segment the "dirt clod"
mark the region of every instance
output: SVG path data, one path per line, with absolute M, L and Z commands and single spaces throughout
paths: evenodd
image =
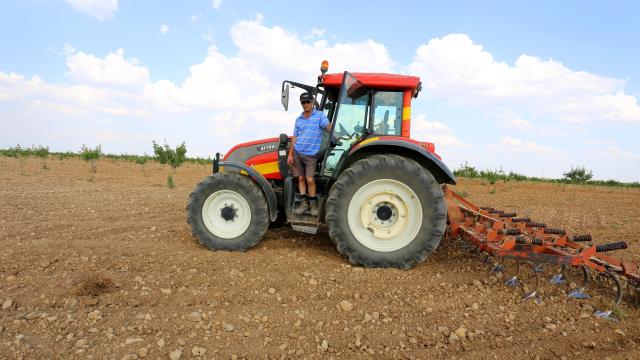
M 94 275 L 83 279 L 79 283 L 78 289 L 77 291 L 77 295 L 86 296 L 99 296 L 103 294 L 107 293 L 113 289 L 114 283 L 110 278 L 98 276 Z

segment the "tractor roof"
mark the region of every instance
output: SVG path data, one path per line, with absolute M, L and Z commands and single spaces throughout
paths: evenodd
M 420 78 L 415 76 L 400 75 L 396 74 L 376 73 L 350 73 L 366 86 L 368 87 L 391 90 L 412 90 L 414 93 L 420 83 Z M 323 85 L 330 87 L 339 87 L 342 83 L 344 75 L 343 73 L 337 73 L 335 74 L 326 74 L 323 81 Z

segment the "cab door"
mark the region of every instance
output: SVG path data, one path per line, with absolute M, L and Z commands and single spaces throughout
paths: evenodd
M 371 96 L 370 90 L 354 76 L 345 71 L 335 114 L 332 129 L 332 140 L 323 163 L 321 174 L 324 176 L 335 177 L 339 168 L 341 163 L 349 152 L 349 149 L 363 138 L 366 132 L 370 110 Z

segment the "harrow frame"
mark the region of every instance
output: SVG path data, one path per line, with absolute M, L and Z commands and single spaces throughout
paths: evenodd
M 636 306 L 640 304 L 640 277 L 637 263 L 624 261 L 605 254 L 606 252 L 628 248 L 626 242 L 622 241 L 599 245 L 591 244 L 592 239 L 591 235 L 568 235 L 564 229 L 547 228 L 546 223 L 534 222 L 527 218 L 519 218 L 516 213 L 509 213 L 491 208 L 480 207 L 467 200 L 444 185 L 443 189 L 448 209 L 448 225 L 447 238 L 452 239 L 462 239 L 475 248 L 476 252 L 485 254 L 498 260 L 510 259 L 520 262 L 528 262 L 534 264 L 534 268 L 548 264 L 570 268 L 583 268 L 586 277 L 589 269 L 596 273 L 613 280 L 617 288 L 614 305 L 618 305 L 622 299 L 622 285 L 619 278 L 625 279 L 630 299 Z M 588 298 L 589 296 L 582 293 L 584 287 L 577 292 L 572 292 L 574 298 Z M 595 315 L 611 319 L 611 311 L 602 311 Z M 525 294 L 525 299 L 536 298 L 535 290 L 531 293 Z

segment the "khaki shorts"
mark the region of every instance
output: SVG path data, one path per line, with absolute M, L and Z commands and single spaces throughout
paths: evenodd
M 293 176 L 298 177 L 302 176 L 309 177 L 314 177 L 318 158 L 316 157 L 303 155 L 298 153 L 297 151 L 294 151 L 293 157 L 294 161 L 293 168 Z

